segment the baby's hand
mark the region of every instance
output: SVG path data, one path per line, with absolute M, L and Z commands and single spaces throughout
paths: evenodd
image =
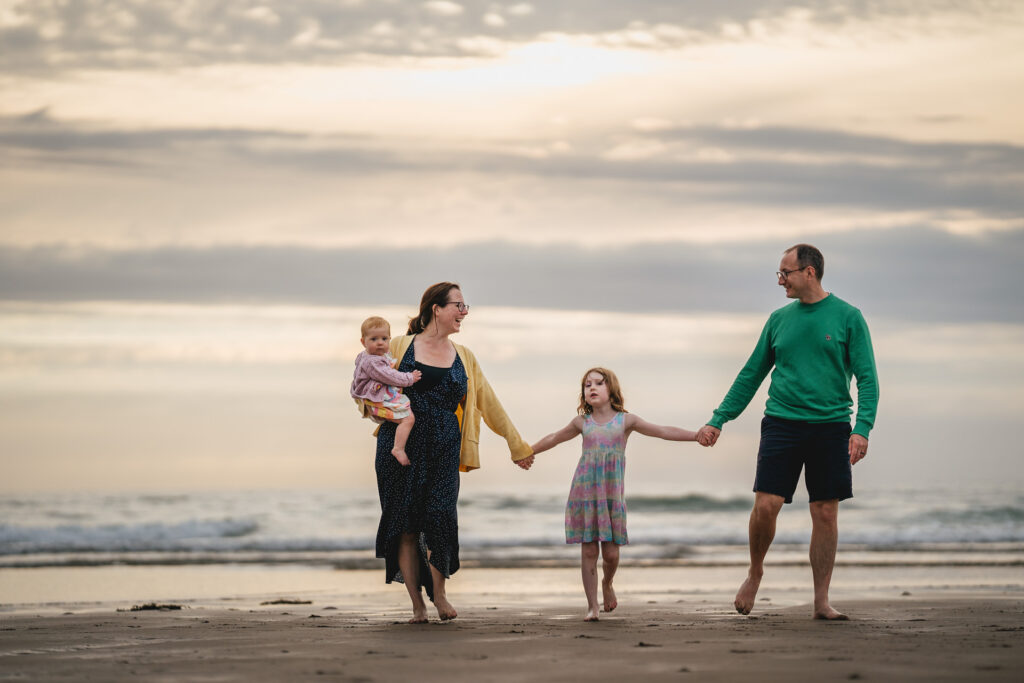
M 413 381 L 414 383 L 420 380 L 422 376 L 422 375 L 421 371 L 417 370 L 413 370 L 411 374 L 413 375 Z

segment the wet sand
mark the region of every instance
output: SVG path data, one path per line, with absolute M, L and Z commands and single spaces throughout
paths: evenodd
M 593 624 L 582 623 L 583 606 L 569 571 L 475 569 L 472 580 L 449 592 L 461 614 L 454 622 L 409 626 L 404 591 L 399 585 L 359 591 L 306 595 L 312 604 L 260 605 L 279 595 L 249 596 L 184 605 L 180 611 L 121 611 L 107 602 L 60 612 L 51 605 L 37 614 L 22 610 L 0 615 L 0 680 L 104 680 L 280 681 L 301 680 L 375 681 L 574 681 L 592 678 L 628 681 L 728 681 L 750 678 L 762 681 L 839 680 L 1018 681 L 1024 660 L 1024 594 L 1018 589 L 930 589 L 906 594 L 886 588 L 865 595 L 834 591 L 835 606 L 851 615 L 850 622 L 823 622 L 810 619 L 809 590 L 781 590 L 760 599 L 751 616 L 736 615 L 726 592 L 684 593 L 649 577 L 672 576 L 672 569 L 649 575 L 640 570 L 626 572 L 619 586 L 620 608 Z

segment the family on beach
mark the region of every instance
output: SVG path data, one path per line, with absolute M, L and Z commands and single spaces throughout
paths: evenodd
M 582 578 L 588 605 L 585 620 L 593 621 L 618 607 L 613 581 L 619 560 L 619 547 L 628 543 L 623 485 L 626 441 L 633 432 L 670 441 L 695 441 L 706 447 L 715 446 L 724 424 L 742 414 L 769 371 L 772 375 L 761 431 L 754 485 L 755 498 L 749 524 L 750 568 L 733 604 L 742 615 L 751 612 L 763 573 L 763 561 L 774 537 L 776 519 L 784 503 L 791 503 L 802 469 L 809 496 L 812 531 L 809 554 L 814 586 L 814 618 L 836 620 L 848 618 L 830 605 L 828 594 L 837 546 L 839 501 L 852 497 L 852 466 L 865 457 L 878 403 L 878 385 L 869 330 L 859 310 L 823 289 L 824 259 L 819 249 L 802 243 L 785 250 L 776 275 L 788 298 L 796 300 L 770 314 L 753 352 L 709 421 L 696 431 L 653 424 L 626 410 L 618 379 L 611 370 L 594 366 L 582 375 L 577 415 L 564 427 L 530 445 L 521 439 L 470 350 L 450 340 L 470 311 L 459 285 L 447 281 L 430 286 L 423 294 L 418 315 L 410 320 L 407 335 L 391 338 L 389 322 L 379 317 L 368 318 L 361 327 L 363 350 L 356 359 L 351 392 L 364 416 L 379 423 L 375 466 L 382 513 L 376 541 L 376 555 L 386 562 L 386 582 L 404 582 L 413 606 L 412 624 L 428 622 L 422 586 L 442 621 L 456 618 L 457 612 L 446 596 L 446 580 L 459 569 L 457 508 L 460 474 L 478 468 L 480 420 L 507 442 L 514 463 L 529 470 L 537 454 L 582 434 L 583 451 L 572 481 L 565 514 L 566 543 L 581 545 Z M 852 427 L 851 377 L 857 378 L 858 407 Z M 602 558 L 602 604 L 597 599 L 597 558 Z

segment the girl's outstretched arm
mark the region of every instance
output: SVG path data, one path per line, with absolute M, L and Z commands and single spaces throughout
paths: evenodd
M 632 431 L 636 431 L 644 435 L 674 441 L 696 441 L 696 432 L 676 427 L 659 425 L 647 422 L 635 414 L 629 413 L 626 417 L 626 422 L 625 426 L 627 434 Z
M 532 446 L 533 453 L 536 454 L 548 450 L 557 445 L 573 438 L 582 432 L 583 418 L 578 415 L 565 427 L 544 437 Z

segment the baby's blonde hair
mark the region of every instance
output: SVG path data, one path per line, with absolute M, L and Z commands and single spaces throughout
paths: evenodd
M 594 367 L 587 370 L 582 377 L 581 382 L 580 399 L 578 409 L 578 415 L 588 415 L 592 413 L 593 407 L 588 404 L 586 400 L 585 384 L 590 374 L 595 372 L 601 375 L 604 379 L 608 386 L 609 394 L 609 401 L 612 409 L 618 412 L 626 412 L 624 406 L 624 400 L 618 378 L 612 371 L 602 367 Z
M 390 323 L 385 319 L 379 316 L 372 316 L 363 321 L 361 328 L 361 338 L 365 338 L 371 330 L 380 329 L 386 329 L 390 337 Z

